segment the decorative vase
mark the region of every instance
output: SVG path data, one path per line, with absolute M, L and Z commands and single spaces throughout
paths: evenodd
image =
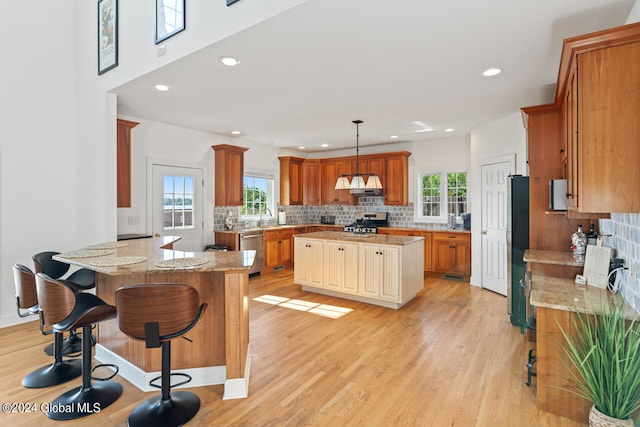
M 597 409 L 595 405 L 592 405 L 589 415 L 589 427 L 633 427 L 634 425 L 633 420 L 631 419 L 622 420 L 608 416 L 604 414 Z

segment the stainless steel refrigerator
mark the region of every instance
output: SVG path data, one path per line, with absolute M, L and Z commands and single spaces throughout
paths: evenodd
M 507 189 L 507 273 L 508 283 L 507 290 L 508 312 L 512 324 L 520 327 L 522 334 L 527 324 L 527 302 L 525 284 L 526 265 L 523 260 L 524 251 L 529 248 L 529 177 L 518 175 L 512 175 Z

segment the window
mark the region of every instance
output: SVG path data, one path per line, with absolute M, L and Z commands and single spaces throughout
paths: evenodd
M 415 220 L 418 222 L 447 222 L 449 214 L 459 216 L 463 213 L 468 212 L 467 187 L 467 172 L 448 172 L 426 173 L 418 173 L 417 180 L 418 195 L 416 202 Z
M 192 176 L 174 176 L 166 175 L 163 179 L 164 206 L 163 217 L 163 230 L 188 229 L 194 228 L 194 211 L 193 207 L 194 191 L 194 182 L 195 178 Z
M 274 203 L 274 181 L 273 177 L 267 177 L 251 175 L 245 175 L 243 187 L 243 205 L 241 209 L 241 218 L 248 219 L 268 218 L 273 217 Z

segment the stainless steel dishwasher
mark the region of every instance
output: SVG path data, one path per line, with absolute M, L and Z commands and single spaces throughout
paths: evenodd
M 261 230 L 242 232 L 240 234 L 240 250 L 256 250 L 255 260 L 253 265 L 249 272 L 250 275 L 258 274 L 264 267 L 264 233 Z

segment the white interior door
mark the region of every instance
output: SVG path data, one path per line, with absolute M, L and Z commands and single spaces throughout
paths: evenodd
M 154 236 L 180 236 L 181 240 L 174 244 L 174 249 L 184 251 L 203 251 L 203 169 L 152 164 L 152 224 Z
M 507 247 L 506 243 L 507 221 L 507 193 L 508 177 L 512 170 L 512 161 L 499 162 L 481 165 L 482 187 L 482 219 L 481 237 L 482 253 L 482 286 L 497 293 L 507 296 Z

